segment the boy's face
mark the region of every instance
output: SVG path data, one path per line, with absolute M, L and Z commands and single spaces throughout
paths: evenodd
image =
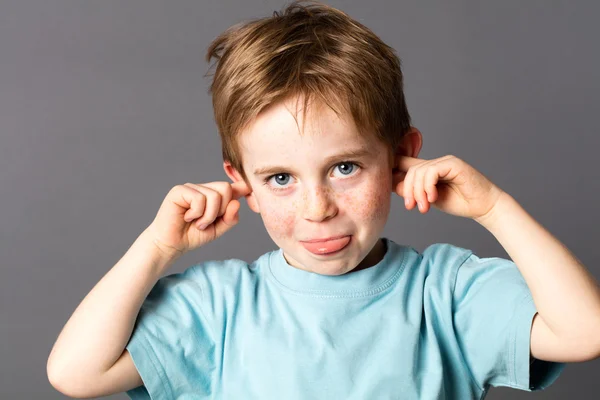
M 247 198 L 250 208 L 260 214 L 270 237 L 281 248 L 288 263 L 297 268 L 325 275 L 340 275 L 355 269 L 367 267 L 380 261 L 385 249 L 379 239 L 389 214 L 393 181 L 392 170 L 387 147 L 371 136 L 359 134 L 351 118 L 345 117 L 339 118 L 329 107 L 309 108 L 305 125 L 300 111 L 297 116 L 298 126 L 294 119 L 295 99 L 274 105 L 263 112 L 240 136 L 240 149 L 245 171 L 253 192 Z M 226 161 L 224 170 L 234 180 L 239 180 L 239 175 Z M 337 240 L 309 244 L 305 242 L 329 238 L 341 238 Z M 298 125 L 305 130 L 301 135 Z

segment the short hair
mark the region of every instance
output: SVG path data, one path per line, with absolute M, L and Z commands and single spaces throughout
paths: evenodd
M 222 144 L 223 159 L 230 162 L 247 182 L 247 176 L 243 170 L 238 143 L 239 135 L 265 108 L 294 96 L 301 96 L 304 100 L 303 112 L 305 117 L 309 101 L 323 102 L 339 115 L 342 110 L 351 116 L 360 132 L 369 132 L 388 146 L 389 151 L 394 152 L 411 123 L 404 96 L 401 63 L 394 50 L 369 29 L 340 10 L 316 1 L 294 1 L 279 12 L 275 11 L 272 16 L 242 22 L 227 29 L 209 45 L 206 55 L 207 62 L 214 58 L 217 64 L 209 91 L 212 95 L 214 115 Z

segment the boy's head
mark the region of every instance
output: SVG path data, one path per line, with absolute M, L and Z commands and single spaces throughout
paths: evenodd
M 383 249 L 378 239 L 387 218 L 394 181 L 400 175 L 393 169 L 399 155 L 417 156 L 421 146 L 421 133 L 412 127 L 403 92 L 403 81 L 399 60 L 392 49 L 381 41 L 374 33 L 342 12 L 324 4 L 312 2 L 294 2 L 280 13 L 232 27 L 215 39 L 208 49 L 207 60 L 216 59 L 217 65 L 211 87 L 215 118 L 222 141 L 225 172 L 233 180 L 244 179 L 254 192 L 246 198 L 251 209 L 260 212 L 270 237 L 284 250 L 287 261 L 296 267 L 328 275 L 345 273 L 359 266 L 368 266 L 380 260 Z M 340 235 L 345 239 L 319 244 L 305 244 L 307 240 L 321 239 Z M 337 245 L 347 245 L 340 251 L 326 255 Z

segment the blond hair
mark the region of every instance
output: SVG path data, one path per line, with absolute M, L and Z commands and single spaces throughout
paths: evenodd
M 230 162 L 246 181 L 238 146 L 238 134 L 248 126 L 259 113 L 267 107 L 294 96 L 301 96 L 304 100 L 303 112 L 306 116 L 308 103 L 313 100 L 324 103 L 338 114 L 342 111 L 350 114 L 359 131 L 374 134 L 393 151 L 410 127 L 410 118 L 404 97 L 401 64 L 394 51 L 369 29 L 338 9 L 315 1 L 294 1 L 279 12 L 275 11 L 272 16 L 248 21 L 230 27 L 212 42 L 207 50 L 206 61 L 216 60 L 216 68 L 210 88 L 215 119 L 222 143 L 223 160 Z

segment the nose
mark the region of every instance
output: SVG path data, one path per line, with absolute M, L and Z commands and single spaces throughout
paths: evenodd
M 315 222 L 320 222 L 331 218 L 338 214 L 338 209 L 331 188 L 319 187 L 305 190 L 303 194 L 303 201 L 304 205 L 303 210 L 303 215 L 304 219 Z

